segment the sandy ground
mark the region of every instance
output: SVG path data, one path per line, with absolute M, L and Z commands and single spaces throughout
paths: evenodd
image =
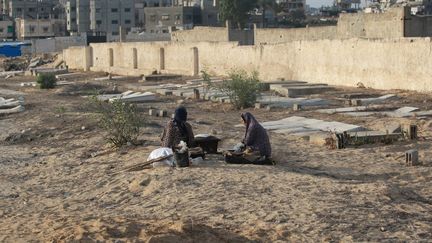
M 419 124 L 420 140 L 413 142 L 399 142 L 388 145 L 368 145 L 340 150 L 333 150 L 313 145 L 298 138 L 285 135 L 271 134 L 274 156 L 279 163 L 275 166 L 227 165 L 216 154 L 199 166 L 184 169 L 160 168 L 129 172 L 121 172 L 125 167 L 145 161 L 149 153 L 159 145 L 158 137 L 168 119 L 145 116 L 148 124 L 139 137 L 145 141 L 143 145 L 127 147 L 117 151 L 108 150 L 103 133 L 98 127 L 93 113 L 87 111 L 87 99 L 80 96 L 95 89 L 107 89 L 111 87 L 84 84 L 47 91 L 16 87 L 21 78 L 0 81 L 0 88 L 17 90 L 26 93 L 26 112 L 0 117 L 0 242 L 68 242 L 72 241 L 151 242 L 291 242 L 308 241 L 341 242 L 378 241 L 383 242 L 412 241 L 430 241 L 432 237 L 432 162 L 430 122 L 426 120 L 412 120 Z M 243 129 L 234 127 L 239 121 L 239 111 L 231 110 L 229 106 L 205 102 L 185 101 L 195 133 L 215 133 L 223 140 L 220 147 L 227 148 L 239 141 L 243 135 Z M 302 111 L 294 114 L 373 127 L 378 127 L 401 119 L 384 118 L 354 118 L 317 114 L 311 111 Z M 403 92 L 397 92 L 403 99 L 397 102 L 406 105 L 419 105 L 428 109 L 430 96 Z M 292 115 L 292 111 L 280 109 L 275 111 L 251 110 L 260 121 L 279 119 Z M 404 152 L 412 148 L 419 149 L 422 166 L 409 167 L 404 166 Z M 140 105 L 143 111 L 150 106 L 174 109 L 177 98 L 161 98 L 156 103 Z

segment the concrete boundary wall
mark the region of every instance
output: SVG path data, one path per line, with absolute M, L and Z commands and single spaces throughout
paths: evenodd
M 250 71 L 257 70 L 262 80 L 269 81 L 281 78 L 288 80 L 298 80 L 335 85 L 355 86 L 360 82 L 369 87 L 380 89 L 401 89 L 421 91 L 432 91 L 432 43 L 430 38 L 403 38 L 399 39 L 383 39 L 379 40 L 363 39 L 299 41 L 277 44 L 249 46 L 240 46 L 235 42 L 201 42 L 191 43 L 169 42 L 137 43 L 105 43 L 93 44 L 86 48 L 74 47 L 64 51 L 64 59 L 70 69 L 89 69 L 95 71 L 104 71 L 122 75 L 144 75 L 156 71 L 186 75 L 197 75 L 203 68 L 214 75 L 226 75 L 232 68 L 238 68 Z

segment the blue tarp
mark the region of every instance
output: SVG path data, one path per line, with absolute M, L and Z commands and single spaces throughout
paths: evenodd
M 30 43 L 20 42 L 0 42 L 0 56 L 13 57 L 21 56 L 22 54 L 21 46 L 27 46 L 31 45 Z

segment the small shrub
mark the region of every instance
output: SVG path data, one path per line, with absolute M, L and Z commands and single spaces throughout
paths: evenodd
M 250 107 L 254 105 L 257 99 L 260 94 L 261 87 L 262 87 L 258 78 L 258 72 L 253 72 L 250 74 L 243 70 L 234 70 L 229 73 L 230 80 L 224 80 L 221 84 L 216 87 L 219 91 L 226 95 L 230 98 L 231 102 L 236 109 L 240 109 Z
M 39 74 L 36 81 L 40 88 L 43 89 L 51 89 L 55 87 L 57 81 L 55 75 L 51 74 Z
M 202 71 L 201 72 L 201 76 L 203 80 L 204 88 L 204 94 L 203 94 L 204 96 L 208 94 L 209 91 L 213 88 L 211 80 L 211 77 L 209 73 L 205 70 L 204 70 Z
M 112 102 L 108 102 L 99 101 L 95 96 L 91 99 L 93 107 L 99 115 L 98 119 L 99 121 L 99 125 L 103 130 L 107 132 L 107 141 L 116 147 L 121 147 L 129 143 L 133 144 L 137 144 L 137 139 L 141 128 L 143 124 L 143 120 L 140 114 L 137 110 L 137 105 L 125 103 L 120 100 L 115 100 Z

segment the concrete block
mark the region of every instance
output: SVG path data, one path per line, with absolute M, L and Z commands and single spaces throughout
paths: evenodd
M 165 110 L 159 110 L 158 115 L 160 117 L 166 117 L 167 115 L 167 111 Z
M 153 75 L 149 75 L 144 77 L 144 80 L 147 81 L 158 81 L 167 80 L 178 79 L 182 77 L 181 75 L 169 74 L 155 74 Z
M 298 104 L 293 104 L 293 109 L 294 111 L 298 111 L 302 110 L 302 105 Z
M 418 129 L 416 125 L 408 124 L 404 124 L 402 128 L 403 132 L 407 138 L 413 140 L 418 138 L 417 132 L 418 134 Z
M 154 109 L 149 109 L 149 115 L 152 116 L 157 116 L 158 114 L 158 110 Z
M 197 88 L 193 89 L 194 95 L 194 99 L 200 99 L 200 94 L 199 89 L 195 89 Z
M 405 156 L 406 167 L 407 166 L 415 166 L 420 164 L 419 162 L 419 158 L 418 151 L 413 149 L 411 150 L 406 151 Z
M 284 96 L 291 97 L 306 95 L 317 94 L 325 92 L 334 89 L 334 87 L 328 86 L 295 86 L 291 87 L 285 87 L 277 88 L 275 91 Z
M 354 106 L 361 106 L 362 105 L 362 101 L 359 99 L 354 99 L 350 101 L 351 105 Z
M 172 95 L 173 93 L 173 91 L 168 89 L 157 89 L 155 92 L 161 95 L 168 96 L 168 95 Z

